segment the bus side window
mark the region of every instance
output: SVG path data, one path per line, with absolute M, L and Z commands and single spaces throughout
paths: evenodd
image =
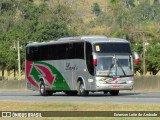
M 26 55 L 26 59 L 29 61 L 34 61 L 33 57 L 34 55 L 34 47 L 27 47 L 26 50 L 27 54 Z
M 30 61 L 32 61 L 32 57 L 31 59 L 32 56 L 31 51 L 31 47 L 27 47 L 26 50 L 26 59 Z
M 78 43 L 74 43 L 75 49 L 75 59 L 84 59 L 84 43 L 82 42 Z
M 90 43 L 86 42 L 86 50 L 85 48 L 86 52 L 86 60 L 87 68 L 90 74 L 93 75 L 94 75 L 94 69 L 93 60 L 92 49 L 92 45 Z
M 33 61 L 36 61 L 41 60 L 40 57 L 40 53 L 39 55 L 40 49 L 39 50 L 40 47 L 39 46 L 35 47 L 37 46 L 33 47 L 32 54 L 33 52 L 32 57 Z
M 75 48 L 72 43 L 68 43 L 70 44 L 66 44 L 66 48 L 64 49 L 66 49 L 65 54 L 65 59 L 74 59 L 75 57 Z

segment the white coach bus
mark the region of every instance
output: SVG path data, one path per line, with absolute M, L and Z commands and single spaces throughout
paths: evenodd
M 133 78 L 134 74 L 133 65 L 133 59 L 131 51 L 130 44 L 127 40 L 116 38 L 108 38 L 104 36 L 80 36 L 74 37 L 62 38 L 56 41 L 45 42 L 39 43 L 35 42 L 27 44 L 26 49 L 26 70 L 25 68 L 27 83 L 27 88 L 34 90 L 39 90 L 42 96 L 51 95 L 56 92 L 64 92 L 68 95 L 77 95 L 77 94 L 86 96 L 91 92 L 96 92 L 100 91 L 105 93 L 109 93 L 114 96 L 119 94 L 119 90 L 129 90 L 133 89 L 133 85 L 134 81 Z M 136 57 L 136 63 L 138 64 L 140 58 Z

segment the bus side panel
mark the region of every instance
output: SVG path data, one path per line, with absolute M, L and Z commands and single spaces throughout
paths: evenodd
M 45 74 L 44 76 L 46 79 L 47 82 L 48 80 L 48 86 L 52 89 L 50 90 L 57 91 L 70 90 L 70 87 L 66 81 L 66 79 L 63 74 L 64 63 L 63 60 L 50 60 L 52 61 L 47 61 L 49 62 L 45 63 L 50 70 L 50 73 L 52 74 L 48 74 L 47 78 Z
M 36 81 L 34 78 L 35 75 L 36 77 L 36 73 L 34 73 L 34 71 L 33 62 L 26 60 L 26 65 L 25 70 L 27 83 L 25 84 L 27 84 L 27 88 L 33 90 L 38 90 L 39 88 L 39 81 Z
M 63 77 L 64 78 L 61 84 L 62 88 L 62 90 L 74 90 L 72 80 L 73 82 L 73 69 L 72 71 L 73 67 L 72 69 L 72 64 L 71 60 L 59 60 L 59 62 L 58 60 L 56 64 L 54 64 L 58 70 L 59 70 Z M 69 89 L 66 89 L 65 85 L 66 87 L 66 83 L 68 85 Z
M 64 89 L 66 90 L 70 90 L 70 89 L 67 83 L 65 82 L 65 78 L 63 76 L 61 72 L 63 67 L 62 64 L 64 63 L 61 61 L 40 61 L 42 62 L 37 61 L 33 62 L 29 61 L 26 61 L 26 78 L 28 82 L 27 83 L 27 87 L 33 90 L 39 90 L 40 81 L 41 77 L 44 81 L 46 85 L 46 87 L 50 89 L 51 90 L 55 91 L 64 90 Z M 60 69 L 57 69 L 58 68 Z
M 70 90 L 77 90 L 77 81 L 79 78 L 83 80 L 84 84 L 85 84 L 86 90 L 95 90 L 95 86 L 94 77 L 93 77 L 88 73 L 86 63 L 85 65 L 85 60 L 81 59 L 74 59 L 70 60 L 64 60 L 61 64 L 59 63 L 56 64 L 57 70 L 58 68 L 60 72 L 61 71 L 62 74 L 65 80 L 65 81 L 69 86 Z M 88 80 L 92 79 L 92 81 L 90 81 Z
M 47 87 L 54 91 L 73 90 L 77 90 L 77 84 L 76 84 L 79 77 L 82 78 L 86 88 L 86 90 L 95 90 L 95 84 L 94 77 L 93 77 L 88 73 L 87 68 L 85 64 L 85 60 L 79 59 L 76 59 L 72 60 L 56 60 L 44 61 L 40 62 L 36 61 L 37 62 L 26 61 L 26 74 L 27 84 L 27 88 L 34 90 L 39 90 L 40 80 L 40 78 L 43 78 L 45 80 L 46 86 Z
M 77 70 L 73 71 L 74 72 L 73 77 L 75 88 L 77 87 L 76 84 L 78 79 L 81 78 L 82 79 L 85 86 L 85 89 L 88 90 L 95 90 L 95 81 L 93 76 L 91 75 L 90 74 L 87 69 L 86 62 L 85 60 L 73 60 L 72 65 L 73 63 L 73 66 L 77 65 Z
M 64 83 L 65 81 L 68 85 L 71 91 L 72 90 L 77 90 L 77 81 L 79 77 L 83 78 L 84 80 L 87 79 L 88 79 L 85 71 L 83 70 L 86 68 L 85 65 L 85 60 L 79 59 L 71 59 L 73 60 L 69 59 L 71 60 L 63 60 L 62 63 L 57 63 L 56 66 L 58 70 L 59 68 L 59 72 L 60 70 L 65 80 Z
M 85 70 L 86 70 L 85 60 L 79 59 L 76 60 L 73 60 L 72 64 L 74 65 L 72 66 L 76 66 L 76 70 L 73 71 L 73 75 L 74 89 L 77 90 L 77 85 L 76 87 L 78 79 L 84 80 L 83 81 L 84 83 L 87 88 L 90 86 L 86 86 L 86 81 L 88 80 L 88 76 Z

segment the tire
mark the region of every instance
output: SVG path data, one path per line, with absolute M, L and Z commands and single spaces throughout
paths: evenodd
M 78 92 L 76 91 L 67 91 L 64 93 L 68 96 L 76 96 Z
M 43 96 L 47 96 L 49 94 L 47 94 L 44 82 L 41 82 L 40 85 L 40 95 Z
M 77 86 L 78 90 L 78 94 L 84 96 L 88 96 L 89 92 L 85 90 L 84 85 L 85 84 L 81 81 L 78 81 Z
M 110 91 L 110 95 L 114 96 L 118 96 L 119 92 L 119 90 L 113 90 L 115 91 Z

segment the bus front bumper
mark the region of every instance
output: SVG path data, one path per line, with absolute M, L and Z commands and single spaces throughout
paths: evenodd
M 109 84 L 98 86 L 96 86 L 96 90 L 98 91 L 109 90 L 132 90 L 133 88 L 133 83 L 129 83 L 131 84 Z
M 134 85 L 133 78 L 133 77 L 116 78 L 112 78 L 100 77 L 96 77 L 96 90 L 132 90 L 133 88 L 133 83 Z

